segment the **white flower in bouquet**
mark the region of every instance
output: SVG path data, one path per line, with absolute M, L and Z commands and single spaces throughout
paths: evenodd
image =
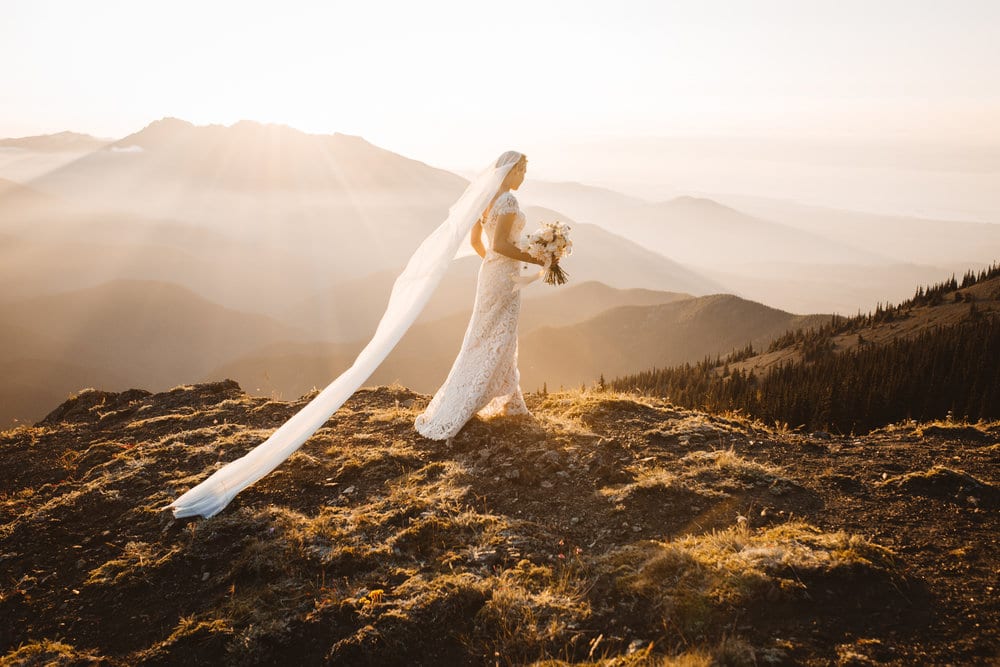
M 528 236 L 525 251 L 537 259 L 542 260 L 546 270 L 543 280 L 548 284 L 564 284 L 567 280 L 568 274 L 560 267 L 558 262 L 563 256 L 571 254 L 572 242 L 568 236 L 570 227 L 561 222 L 557 221 L 553 223 L 543 223 L 541 228 Z

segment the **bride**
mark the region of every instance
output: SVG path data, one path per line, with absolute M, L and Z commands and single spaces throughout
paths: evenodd
M 415 428 L 423 436 L 437 440 L 451 439 L 475 413 L 481 416 L 529 414 L 519 385 L 517 327 L 520 308 L 519 262 L 542 263 L 518 247 L 515 242 L 524 226 L 525 218 L 510 190 L 518 188 L 523 181 L 527 163 L 526 157 L 521 155 L 499 188 L 499 193 L 483 216 L 472 228 L 471 243 L 483 260 L 479 270 L 474 308 L 458 355 L 446 379 L 423 412 L 415 419 Z M 483 248 L 481 232 L 486 232 L 490 248 Z
M 227 464 L 169 504 L 175 517 L 199 516 L 210 517 L 221 511 L 238 493 L 272 471 L 299 448 L 370 377 L 421 312 L 453 260 L 462 241 L 471 233 L 475 249 L 484 258 L 479 274 L 475 307 L 462 347 L 446 381 L 414 424 L 421 434 L 437 439 L 449 438 L 479 409 L 481 415 L 527 413 L 518 383 L 516 325 L 519 312 L 519 288 L 543 276 L 547 266 L 533 276 L 519 277 L 520 261 L 540 263 L 516 247 L 512 240 L 525 224 L 511 191 L 522 183 L 526 166 L 525 155 L 509 150 L 478 174 L 450 209 L 447 218 L 421 242 L 394 283 L 386 309 L 371 340 L 359 354 L 354 363 L 264 441 L 242 457 Z M 485 252 L 479 237 L 485 229 L 491 245 Z

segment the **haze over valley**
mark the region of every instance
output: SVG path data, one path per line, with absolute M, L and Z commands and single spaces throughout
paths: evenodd
M 252 122 L 204 126 L 166 117 L 120 139 L 101 139 L 71 132 L 0 141 L 0 301 L 4 306 L 5 423 L 35 420 L 56 397 L 84 385 L 163 389 L 191 378 L 229 374 L 253 391 L 289 397 L 323 385 L 347 366 L 375 329 L 395 278 L 419 241 L 442 221 L 467 179 L 349 135 L 312 135 L 290 127 Z M 526 231 L 546 219 L 570 223 L 575 247 L 566 264 L 573 283 L 561 291 L 536 283 L 525 289 L 522 325 L 522 382 L 525 389 L 586 383 L 598 375 L 635 372 L 646 366 L 679 363 L 768 341 L 789 328 L 908 297 L 917 285 L 987 265 L 1000 254 L 1000 224 L 918 219 L 810 206 L 767 198 L 681 195 L 655 202 L 585 183 L 528 178 L 517 194 L 529 219 Z M 372 378 L 430 392 L 445 376 L 471 310 L 480 258 L 465 244 L 415 326 Z

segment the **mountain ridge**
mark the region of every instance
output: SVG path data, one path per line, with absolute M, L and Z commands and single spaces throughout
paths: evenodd
M 612 379 L 608 386 L 617 390 L 632 390 L 666 396 L 682 405 L 741 412 L 766 421 L 789 424 L 795 427 L 861 433 L 903 420 L 951 419 L 957 415 L 976 420 L 1000 418 L 1000 387 L 995 380 L 1000 374 L 1000 264 L 995 263 L 987 270 L 966 272 L 960 284 L 955 278 L 926 287 L 920 286 L 912 298 L 897 305 L 880 305 L 873 311 L 848 318 L 834 316 L 820 325 L 789 330 L 765 348 L 749 346 L 725 356 L 707 357 L 696 365 L 676 365 L 641 370 Z
M 602 372 L 609 377 L 621 369 L 644 369 L 652 358 L 665 365 L 673 360 L 697 362 L 707 355 L 723 354 L 744 346 L 750 339 L 760 346 L 786 332 L 794 324 L 827 322 L 829 316 L 798 316 L 729 295 L 684 298 L 666 293 L 665 303 L 654 305 L 628 305 L 609 308 L 572 324 L 549 326 L 546 314 L 549 303 L 527 299 L 522 300 L 523 327 L 519 326 L 519 367 L 522 389 L 529 391 L 543 387 L 590 385 Z M 346 343 L 275 343 L 218 366 L 198 381 L 223 375 L 270 393 L 285 396 L 301 394 L 313 386 L 322 387 L 351 363 L 368 338 Z M 461 344 L 470 314 L 469 308 L 434 321 L 415 323 L 368 381 L 375 383 L 401 382 L 421 391 L 433 392 L 444 379 Z M 739 322 L 746 321 L 728 329 L 722 323 Z M 562 308 L 563 316 L 572 316 L 572 309 Z
M 69 131 L 62 131 L 56 133 L 35 135 L 12 138 L 0 138 L 0 148 L 13 148 L 33 150 L 47 152 L 79 152 L 99 149 L 113 142 L 115 140 L 96 137 L 91 135 Z

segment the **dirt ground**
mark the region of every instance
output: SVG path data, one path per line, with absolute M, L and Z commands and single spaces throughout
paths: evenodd
M 230 380 L 178 387 L 164 393 L 83 391 L 38 423 L 0 434 L 0 664 L 532 664 L 885 664 L 928 665 L 996 664 L 999 657 L 1000 424 L 899 424 L 859 437 L 780 431 L 741 417 L 680 409 L 661 399 L 585 390 L 525 396 L 533 416 L 474 419 L 449 443 L 423 439 L 411 424 L 430 398 L 398 385 L 362 388 L 290 459 L 211 519 L 174 520 L 165 505 L 219 466 L 248 452 L 314 396 L 287 403 L 248 395 Z

